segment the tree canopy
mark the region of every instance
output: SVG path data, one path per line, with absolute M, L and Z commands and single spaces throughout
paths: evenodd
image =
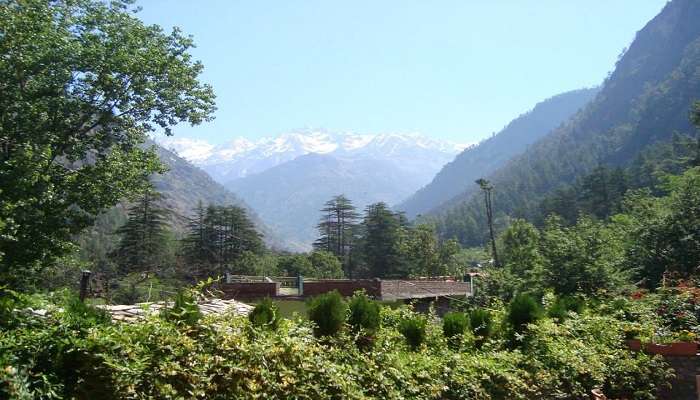
M 169 135 L 173 126 L 182 122 L 197 124 L 210 119 L 215 108 L 212 88 L 198 80 L 203 67 L 188 54 L 194 42 L 175 28 L 169 35 L 157 26 L 147 26 L 136 17 L 129 0 L 105 2 L 92 0 L 59 1 L 27 0 L 9 0 L 0 5 L 0 135 L 0 222 L 0 252 L 5 254 L 0 264 L 0 281 L 25 281 L 32 275 L 25 273 L 68 251 L 70 237 L 88 225 L 96 213 L 141 189 L 150 174 L 162 170 L 155 154 L 143 146 L 147 133 L 160 129 Z

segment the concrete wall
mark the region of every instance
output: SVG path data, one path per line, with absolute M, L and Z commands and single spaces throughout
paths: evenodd
M 280 284 L 279 282 L 235 282 L 233 283 L 223 283 L 218 286 L 218 290 L 223 291 L 223 299 L 245 299 L 271 297 L 278 296 Z

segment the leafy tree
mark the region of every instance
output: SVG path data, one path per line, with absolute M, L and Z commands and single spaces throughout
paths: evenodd
M 142 188 L 149 175 L 162 170 L 154 152 L 141 146 L 148 132 L 160 128 L 170 135 L 170 127 L 182 122 L 197 124 L 209 119 L 214 109 L 212 88 L 197 81 L 203 65 L 191 59 L 192 40 L 176 30 L 166 35 L 159 26 L 145 26 L 133 13 L 128 0 L 103 1 L 91 0 L 62 1 L 24 0 L 8 0 L 0 8 L 0 179 L 0 219 L 4 224 L 0 229 L 0 281 L 16 284 L 28 283 L 37 276 L 33 273 L 71 249 L 70 238 L 91 223 L 94 215 Z
M 544 261 L 539 249 L 539 232 L 533 225 L 522 219 L 516 219 L 506 231 L 501 235 L 500 239 L 502 246 L 502 254 L 503 264 L 510 274 L 520 279 L 523 283 L 524 289 L 526 289 L 528 285 L 533 286 L 540 280 L 541 272 Z
M 278 266 L 279 271 L 288 276 L 296 276 L 300 275 L 307 276 L 313 276 L 314 272 L 314 268 L 309 257 L 303 254 L 294 254 L 290 255 L 284 255 L 279 257 Z
M 443 275 L 445 271 L 442 268 L 440 249 L 434 227 L 426 224 L 420 224 L 415 227 L 407 231 L 407 239 L 404 244 L 404 257 L 410 262 L 410 274 L 416 276 L 427 276 L 429 277 Z
M 554 289 L 557 294 L 566 295 L 577 293 L 593 294 L 602 289 L 618 288 L 629 281 L 629 276 L 624 270 L 624 238 L 616 230 L 588 217 L 581 217 L 575 226 L 565 227 L 559 217 L 551 216 L 548 220 L 542 234 L 541 251 L 545 260 L 543 271 L 543 280 L 546 286 Z
M 344 277 L 342 266 L 340 262 L 333 253 L 322 251 L 314 251 L 308 256 L 313 270 L 312 276 L 316 278 L 327 279 L 336 279 Z

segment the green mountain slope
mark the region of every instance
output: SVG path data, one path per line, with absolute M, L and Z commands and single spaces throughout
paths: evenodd
M 571 91 L 558 95 L 539 103 L 530 111 L 516 118 L 497 134 L 463 151 L 451 162 L 445 165 L 430 183 L 394 208 L 405 212 L 411 218 L 430 211 L 463 192 L 478 178 L 489 174 L 501 167 L 512 157 L 523 152 L 527 147 L 567 120 L 594 97 L 598 88 Z
M 569 183 L 600 165 L 623 166 L 632 161 L 640 151 L 652 144 L 669 140 L 674 132 L 693 133 L 689 120 L 690 104 L 700 96 L 700 4 L 697 0 L 673 0 L 636 35 L 635 39 L 604 84 L 596 98 L 564 125 L 531 146 L 521 155 L 514 158 L 505 166 L 487 176 L 495 186 L 494 207 L 497 217 L 503 224 L 508 216 L 532 217 L 536 215 L 539 202 L 544 195 L 563 184 Z M 476 195 L 474 186 L 433 214 L 443 237 L 456 237 L 464 244 L 483 244 L 485 227 L 480 196 Z

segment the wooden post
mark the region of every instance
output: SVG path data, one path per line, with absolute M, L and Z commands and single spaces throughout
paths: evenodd
M 81 302 L 84 302 L 85 298 L 86 298 L 89 284 L 89 279 L 91 275 L 91 271 L 87 270 L 83 270 L 81 275 L 80 288 L 79 297 Z

